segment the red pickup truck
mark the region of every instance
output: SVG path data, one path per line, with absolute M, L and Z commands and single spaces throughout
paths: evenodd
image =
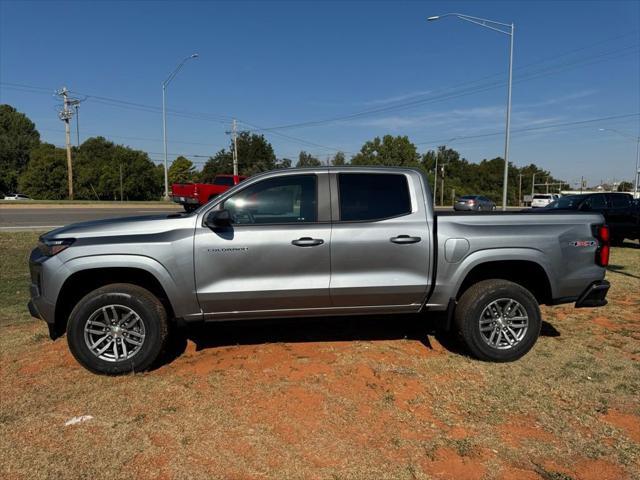
M 182 204 L 185 210 L 189 212 L 194 210 L 242 181 L 248 177 L 229 175 L 217 175 L 214 179 L 213 183 L 200 183 L 172 184 L 171 188 L 172 192 L 172 200 L 177 203 Z

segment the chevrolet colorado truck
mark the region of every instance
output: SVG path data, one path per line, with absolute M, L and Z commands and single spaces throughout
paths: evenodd
M 609 284 L 604 278 L 609 255 L 608 229 L 600 214 L 577 212 L 555 214 L 503 213 L 435 215 L 426 177 L 418 170 L 398 168 L 325 167 L 305 169 L 284 169 L 253 176 L 191 213 L 101 220 L 70 225 L 44 234 L 30 256 L 31 288 L 30 313 L 48 323 L 52 340 L 66 333 L 71 352 L 84 367 L 96 373 L 117 374 L 148 369 L 156 361 L 166 345 L 171 323 L 315 316 L 418 313 L 443 319 L 445 326 L 456 328 L 474 357 L 498 362 L 517 360 L 532 348 L 541 330 L 540 304 L 575 303 L 576 308 L 604 306 Z
M 243 176 L 220 174 L 222 175 L 216 175 L 212 183 L 174 183 L 171 187 L 172 193 L 171 197 L 174 202 L 182 205 L 186 212 L 190 212 L 203 205 L 235 185 L 236 185 L 247 178 Z

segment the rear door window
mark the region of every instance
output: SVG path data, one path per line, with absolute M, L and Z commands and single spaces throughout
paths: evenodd
M 587 199 L 586 204 L 592 209 L 605 209 L 607 206 L 606 200 L 604 195 L 593 195 Z
M 375 221 L 405 215 L 411 213 L 411 203 L 408 184 L 405 175 L 399 174 L 340 173 L 338 176 L 339 192 L 340 220 L 349 222 L 358 221 Z
M 627 195 L 621 194 L 623 195 L 609 195 L 612 208 L 628 208 L 631 204 L 631 197 Z

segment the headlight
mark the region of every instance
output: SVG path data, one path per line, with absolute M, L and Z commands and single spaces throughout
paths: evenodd
M 56 255 L 64 250 L 72 244 L 76 239 L 63 239 L 49 240 L 41 238 L 38 242 L 38 248 L 43 255 L 48 257 Z

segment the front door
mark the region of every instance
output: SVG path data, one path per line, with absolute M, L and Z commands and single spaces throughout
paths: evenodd
M 411 310 L 418 310 L 425 298 L 430 280 L 430 243 L 425 200 L 421 191 L 414 189 L 407 172 L 379 173 L 341 172 L 332 175 L 332 189 L 338 193 L 332 196 L 332 209 L 334 218 L 331 253 L 331 294 L 333 307 L 352 308 L 368 306 L 391 308 L 401 307 Z M 418 178 L 418 173 L 410 173 Z
M 233 225 L 223 228 L 209 228 L 203 224 L 206 212 L 201 215 L 195 237 L 195 268 L 197 296 L 206 318 L 232 317 L 238 314 L 262 316 L 271 312 L 292 313 L 296 311 L 330 306 L 329 284 L 330 276 L 330 225 L 328 180 L 326 169 L 305 173 L 279 174 L 268 179 L 246 180 L 247 186 L 212 208 L 229 210 Z

